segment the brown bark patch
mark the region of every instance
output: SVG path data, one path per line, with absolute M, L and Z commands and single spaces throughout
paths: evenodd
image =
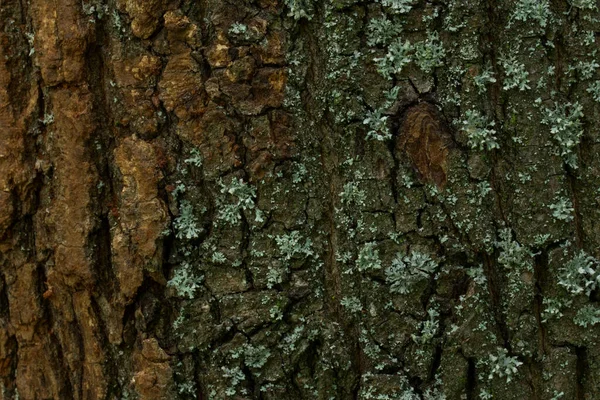
M 225 110 L 214 103 L 210 102 L 204 115 L 199 119 L 193 119 L 179 124 L 177 132 L 182 138 L 189 140 L 199 149 L 202 155 L 205 176 L 211 178 L 242 165 L 243 153 L 243 148 L 236 142 L 236 133 L 240 128 L 239 123 L 229 116 Z
M 191 52 L 176 55 L 170 58 L 159 84 L 160 93 L 160 97 L 167 111 L 174 111 L 178 118 L 185 120 L 189 119 L 192 115 L 196 115 L 200 113 L 204 110 L 204 103 L 202 98 L 203 88 L 203 83 L 200 74 L 200 67 L 196 61 L 192 57 Z
M 63 0 L 51 2 L 37 0 L 31 3 L 33 14 L 32 22 L 35 30 L 35 57 L 36 63 L 40 68 L 41 74 L 45 84 L 49 86 L 56 86 L 63 82 L 78 82 L 83 79 L 85 71 L 85 55 L 92 31 L 88 20 L 80 14 L 80 3 L 74 0 Z
M 156 400 L 173 398 L 173 391 L 172 370 L 169 364 L 170 358 L 159 345 L 156 339 L 151 338 L 143 340 L 141 348 L 134 355 L 134 360 L 136 367 L 136 371 L 132 381 L 138 394 L 140 399 Z
M 206 54 L 207 60 L 212 68 L 219 68 L 226 67 L 231 62 L 231 58 L 229 52 L 231 46 L 224 32 L 220 31 L 217 34 L 217 38 L 215 42 L 207 49 Z
M 170 2 L 158 0 L 119 0 L 118 5 L 121 10 L 127 12 L 131 19 L 132 19 L 131 24 L 132 33 L 137 37 L 143 39 L 147 39 L 158 29 L 160 22 L 160 18 L 166 10 L 170 9 Z
M 418 173 L 419 177 L 423 182 L 435 184 L 439 188 L 443 188 L 447 180 L 447 162 L 451 141 L 451 137 L 442 117 L 436 107 L 427 103 L 422 103 L 410 108 L 407 112 L 400 128 L 396 146 L 397 153 L 405 155 L 409 160 Z
M 115 151 L 115 161 L 122 177 L 120 197 L 121 202 L 118 211 L 119 217 L 111 231 L 112 239 L 113 264 L 115 268 L 121 293 L 128 302 L 133 297 L 143 280 L 143 270 L 147 269 L 151 271 L 158 268 L 162 255 L 161 231 L 166 227 L 168 220 L 167 211 L 163 201 L 158 198 L 158 183 L 162 176 L 157 163 L 157 156 L 152 145 L 135 137 L 125 138 Z

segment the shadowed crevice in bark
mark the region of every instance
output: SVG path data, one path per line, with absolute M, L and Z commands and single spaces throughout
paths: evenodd
M 577 400 L 582 400 L 586 398 L 586 394 L 587 392 L 586 387 L 587 381 L 587 372 L 589 367 L 588 360 L 588 355 L 586 347 L 575 347 L 575 353 L 577 357 L 576 372 L 576 395 Z
M 547 330 L 542 318 L 542 313 L 544 310 L 544 288 L 547 287 L 549 275 L 548 256 L 545 251 L 539 251 L 534 258 L 534 266 L 535 296 L 534 310 L 536 319 L 538 323 L 538 329 L 539 343 L 538 356 L 542 356 L 547 353 Z
M 503 310 L 504 307 L 503 302 L 503 292 L 504 284 L 501 278 L 497 259 L 494 255 L 484 254 L 483 259 L 484 270 L 488 283 L 487 287 L 488 289 L 496 326 L 505 347 L 510 350 L 509 332 L 506 323 Z
M 476 399 L 478 394 L 475 391 L 477 382 L 476 367 L 476 361 L 472 358 L 468 358 L 467 382 L 466 387 L 466 396 L 467 400 L 472 400 Z
M 565 171 L 569 186 L 570 196 L 571 201 L 573 205 L 573 222 L 576 241 L 578 247 L 582 248 L 586 242 L 583 229 L 582 222 L 582 215 L 580 203 L 577 193 L 581 192 L 580 191 L 575 172 L 569 167 L 565 165 Z

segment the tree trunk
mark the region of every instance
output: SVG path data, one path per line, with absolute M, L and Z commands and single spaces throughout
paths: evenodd
M 600 16 L 595 0 L 0 0 L 0 399 L 600 399 L 600 125 L 600 84 L 597 59 Z

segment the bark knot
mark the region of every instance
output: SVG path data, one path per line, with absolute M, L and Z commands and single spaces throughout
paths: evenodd
M 447 161 L 452 141 L 449 131 L 442 115 L 434 105 L 424 102 L 411 107 L 407 110 L 400 126 L 396 142 L 396 154 L 405 156 L 416 170 L 421 181 L 434 184 L 442 190 L 447 182 Z

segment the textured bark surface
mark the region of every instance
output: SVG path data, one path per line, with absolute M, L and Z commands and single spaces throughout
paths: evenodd
M 227 0 L 0 0 L 0 399 L 599 399 L 600 395 L 600 147 L 599 9 L 593 0 Z

